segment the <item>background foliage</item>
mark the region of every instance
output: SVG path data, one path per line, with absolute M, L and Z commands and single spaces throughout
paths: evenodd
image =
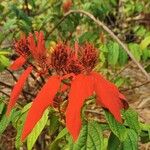
M 61 0 L 10 0 L 2 0 L 0 4 L 0 71 L 2 74 L 10 71 L 5 69 L 10 65 L 11 61 L 16 57 L 13 50 L 12 45 L 15 39 L 19 38 L 21 33 L 27 33 L 40 30 L 44 31 L 46 43 L 49 50 L 60 40 L 73 42 L 76 41 L 82 43 L 87 41 L 92 43 L 100 50 L 99 63 L 95 69 L 96 70 L 101 72 L 121 89 L 128 88 L 132 85 L 132 79 L 127 76 L 121 76 L 119 72 L 130 65 L 131 61 L 126 52 L 106 33 L 88 18 L 84 17 L 79 14 L 75 14 L 68 16 L 66 20 L 61 23 L 55 30 L 52 30 L 57 24 L 64 14 L 63 5 L 65 1 Z M 98 117 L 87 117 L 85 112 L 84 114 L 84 125 L 80 134 L 78 141 L 74 144 L 64 125 L 64 122 L 60 119 L 58 110 L 51 109 L 47 110 L 24 144 L 20 142 L 21 131 L 26 114 L 26 113 L 30 106 L 31 97 L 19 102 L 22 103 L 15 108 L 8 119 L 5 115 L 7 102 L 10 91 L 8 91 L 2 93 L 0 100 L 0 133 L 1 139 L 5 136 L 11 137 L 8 142 L 9 149 L 20 149 L 21 146 L 25 149 L 31 150 L 34 145 L 34 149 L 48 149 L 55 150 L 59 149 L 66 150 L 74 149 L 75 150 L 85 149 L 94 150 L 104 149 L 113 150 L 137 150 L 139 142 L 145 143 L 149 141 L 150 137 L 150 125 L 138 122 L 138 115 L 134 110 L 130 109 L 121 113 L 125 119 L 124 126 L 115 121 L 112 115 L 106 111 L 101 114 L 106 117 L 107 122 L 100 122 Z M 150 32 L 149 28 L 150 22 L 150 0 L 104 0 L 93 0 L 92 2 L 89 0 L 74 0 L 70 9 L 81 9 L 89 12 L 102 21 L 125 43 L 128 45 L 131 52 L 137 60 L 143 65 L 147 72 L 150 72 Z M 0 148 L 3 147 L 8 150 L 7 142 L 2 140 L 0 143 Z M 85 109 L 90 105 L 94 105 L 94 99 L 89 101 L 85 105 Z M 0 84 L 8 89 L 12 82 L 6 81 L 6 85 Z M 7 135 L 9 130 L 14 136 Z M 23 95 L 20 99 L 24 99 Z M 33 87 L 31 86 L 29 92 Z

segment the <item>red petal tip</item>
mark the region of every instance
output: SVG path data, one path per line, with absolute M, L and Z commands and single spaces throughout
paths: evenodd
M 19 69 L 25 64 L 26 60 L 23 56 L 21 56 L 15 60 L 11 65 L 9 68 L 14 71 L 18 70 Z

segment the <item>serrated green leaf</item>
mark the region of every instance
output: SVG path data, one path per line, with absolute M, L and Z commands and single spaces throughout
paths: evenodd
M 120 48 L 119 51 L 119 56 L 118 61 L 120 66 L 122 66 L 126 64 L 128 60 L 128 55 L 124 50 Z
M 137 133 L 133 130 L 131 129 L 127 129 L 127 137 L 123 143 L 123 150 L 138 150 L 138 137 Z
M 89 122 L 88 124 L 84 125 L 80 133 L 80 135 L 78 139 L 73 148 L 73 150 L 103 150 L 104 145 L 104 141 L 101 128 L 100 124 L 99 124 L 96 122 Z
M 46 110 L 45 111 L 42 117 L 35 126 L 32 131 L 27 138 L 27 146 L 28 150 L 32 150 L 33 147 L 38 137 L 44 128 L 46 124 L 47 123 L 49 110 L 48 109 Z
M 111 113 L 106 110 L 104 110 L 106 119 L 107 120 L 110 127 L 110 128 L 115 135 L 122 141 L 124 141 L 126 138 L 127 134 L 125 126 L 124 126 L 115 120 L 115 119 Z
M 107 150 L 121 150 L 121 144 L 122 146 L 121 142 L 118 137 L 111 132 L 111 133 L 109 137 Z
M 148 47 L 149 44 L 150 46 L 150 36 L 146 37 L 145 38 L 145 39 L 141 41 L 140 46 L 141 49 L 143 50 Z
M 118 43 L 112 42 L 108 44 L 108 51 L 109 49 L 108 54 L 108 63 L 114 66 L 115 64 L 116 66 L 117 61 L 118 63 L 119 53 L 119 47 Z
M 130 108 L 123 113 L 123 114 L 125 118 L 125 120 L 131 129 L 133 129 L 138 135 L 140 133 L 141 129 L 140 128 L 140 124 L 138 120 L 138 116 L 137 112 Z

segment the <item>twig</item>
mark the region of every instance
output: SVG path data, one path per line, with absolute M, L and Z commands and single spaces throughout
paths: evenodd
M 119 91 L 125 91 L 132 90 L 136 88 L 138 88 L 142 86 L 146 85 L 150 83 L 150 81 L 147 81 L 139 85 L 131 87 L 131 88 L 122 89 Z
M 13 73 L 12 71 L 7 68 L 6 69 L 11 75 L 16 82 L 17 82 L 17 78 L 16 77 Z
M 149 81 L 150 80 L 150 76 L 149 75 L 138 61 L 137 61 L 128 48 L 127 45 L 124 44 L 110 29 L 103 23 L 99 20 L 97 19 L 91 14 L 85 11 L 81 10 L 70 10 L 70 11 L 66 13 L 62 19 L 60 19 L 60 20 L 56 25 L 49 33 L 50 34 L 65 20 L 68 16 L 75 13 L 78 14 L 82 14 L 88 17 L 95 22 L 98 26 L 103 28 L 111 37 L 112 38 L 126 51 L 129 56 L 138 67 L 141 71 L 146 77 Z
M 0 90 L 0 94 L 1 93 L 8 97 L 9 99 L 10 96 L 6 93 L 5 92 Z M 23 107 L 21 103 L 17 102 L 16 102 L 21 110 L 22 106 Z M 8 103 L 8 102 L 1 99 L 0 100 L 1 101 L 7 105 Z
M 114 76 L 109 80 L 112 81 L 113 80 L 119 75 L 127 68 L 131 65 L 131 63 L 130 61 L 127 65 L 118 72 L 114 75 L 116 76 Z
M 5 93 L 5 92 L 0 90 L 0 93 L 4 94 L 5 96 L 10 97 L 9 94 Z

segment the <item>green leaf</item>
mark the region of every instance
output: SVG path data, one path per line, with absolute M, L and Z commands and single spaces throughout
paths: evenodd
M 117 77 L 114 82 L 117 87 L 121 87 L 124 83 L 125 81 L 125 79 L 121 77 Z
M 140 123 L 141 130 L 148 132 L 149 139 L 150 141 L 150 124 L 146 124 Z
M 49 110 L 48 109 L 46 110 L 45 111 L 42 117 L 38 122 L 35 127 L 34 127 L 32 131 L 29 135 L 27 139 L 27 146 L 28 150 L 32 150 L 33 147 L 38 137 L 44 128 L 47 122 L 48 118 Z
M 8 55 L 12 53 L 9 51 L 0 50 L 0 55 Z
M 86 149 L 93 150 L 103 150 L 104 145 L 104 141 L 102 133 L 102 130 L 100 124 L 99 124 L 96 122 L 90 122 L 86 124 L 85 124 L 82 129 L 80 133 L 80 135 L 78 139 L 73 148 L 73 150 L 88 150 Z
M 135 43 L 130 43 L 129 46 L 129 48 L 131 52 L 137 61 L 140 61 L 141 59 L 141 57 L 142 53 L 139 45 Z
M 5 104 L 4 103 L 0 101 L 0 117 L 1 119 L 1 115 L 3 114 L 4 107 L 5 109 Z M 1 99 L 1 98 L 0 97 L 0 99 Z
M 59 127 L 59 117 L 57 116 L 56 115 L 53 111 L 52 114 L 51 112 L 49 116 L 50 116 L 49 120 L 50 118 L 50 124 L 49 131 L 51 135 L 55 133 L 55 132 Z
M 28 15 L 24 12 L 23 11 L 23 10 L 17 8 L 16 5 L 11 5 L 11 11 L 13 11 L 18 19 L 20 19 L 24 21 L 29 25 L 31 26 L 32 24 L 31 20 Z
M 119 56 L 118 61 L 120 66 L 123 66 L 127 63 L 128 59 L 128 55 L 124 50 L 120 48 L 119 51 Z
M 27 112 L 31 106 L 32 103 L 27 103 L 29 104 L 25 105 L 20 114 L 21 115 L 16 116 L 16 118 L 15 122 L 13 122 L 14 127 L 17 129 L 17 134 L 15 140 L 15 145 L 16 149 L 19 149 L 23 143 L 22 143 L 21 139 L 21 135 L 23 127 L 27 113 Z
M 9 116 L 3 115 L 3 116 L 0 121 L 0 135 L 3 133 L 9 124 L 11 120 L 11 119 L 15 113 L 16 110 L 14 108 Z
M 93 43 L 91 42 L 95 42 L 98 37 L 97 33 L 90 32 L 86 32 L 80 36 L 79 39 L 79 43 L 83 43 L 87 41 Z
M 111 132 L 108 142 L 108 145 L 107 150 L 121 150 L 121 145 L 122 145 L 118 137 Z
M 118 61 L 119 55 L 119 47 L 118 43 L 112 42 L 108 44 L 108 51 L 109 49 L 108 54 L 108 63 L 112 65 L 113 66 L 115 66 Z
M 149 74 L 150 72 L 150 65 L 148 65 L 145 69 Z
M 115 120 L 115 119 L 111 113 L 106 110 L 104 110 L 106 119 L 108 121 L 110 128 L 115 135 L 122 141 L 124 141 L 126 138 L 127 134 L 125 126 L 124 126 Z
M 9 31 L 17 27 L 16 23 L 17 21 L 16 17 L 12 19 L 9 18 L 7 21 L 7 23 L 6 21 L 3 27 L 3 29 L 6 33 L 6 31 Z
M 52 150 L 56 150 L 58 147 L 58 143 L 60 139 L 61 139 L 68 134 L 68 132 L 66 128 L 64 128 L 58 135 L 52 143 L 50 144 L 49 149 Z
M 138 120 L 138 116 L 137 112 L 130 108 L 123 113 L 123 114 L 125 118 L 125 120 L 131 129 L 133 129 L 138 135 L 140 133 L 141 129 L 140 128 L 140 124 Z
M 0 62 L 3 66 L 7 66 L 6 67 L 10 65 L 10 62 L 8 58 L 3 55 L 0 55 Z
M 123 143 L 123 150 L 138 150 L 138 137 L 137 133 L 133 130 L 131 129 L 127 129 L 127 137 Z
M 146 37 L 145 38 L 145 39 L 141 41 L 140 46 L 141 49 L 143 50 L 148 47 L 149 44 L 150 46 L 150 36 Z

